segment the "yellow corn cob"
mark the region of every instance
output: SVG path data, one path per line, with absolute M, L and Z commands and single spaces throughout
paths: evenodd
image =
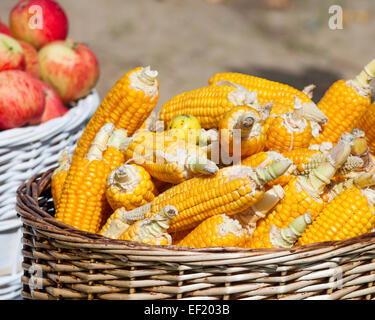
M 298 239 L 303 233 L 308 225 L 310 225 L 313 221 L 310 212 L 299 216 L 295 219 L 286 227 L 281 229 L 275 226 L 276 225 L 271 225 L 269 233 L 265 235 L 262 239 L 263 243 L 263 248 L 290 248 L 294 246 Z
M 338 178 L 342 179 L 349 174 L 358 170 L 362 168 L 365 162 L 359 157 L 350 155 L 347 159 L 345 163 L 339 168 L 336 174 Z M 322 163 L 328 161 L 328 154 L 320 154 L 319 156 L 315 156 L 307 163 L 302 165 L 304 166 L 302 171 L 297 170 L 293 173 L 296 175 L 307 175 L 315 169 Z
M 255 154 L 246 158 L 242 160 L 241 164 L 247 166 L 254 168 L 264 168 L 266 167 L 275 161 L 285 160 L 286 158 L 281 154 L 277 152 L 273 151 L 264 151 Z M 290 180 L 294 178 L 293 172 L 295 171 L 295 165 L 291 165 L 287 171 L 282 175 L 276 179 L 268 183 L 268 186 L 272 186 L 279 185 L 283 186 L 287 184 Z
M 115 210 L 122 207 L 127 210 L 131 210 L 148 203 L 153 200 L 157 192 L 156 188 L 148 172 L 143 167 L 133 164 L 129 165 L 122 165 L 115 170 L 109 175 L 106 190 L 106 198 L 112 209 Z
M 180 241 L 176 244 L 180 246 L 200 248 L 209 247 L 241 247 L 244 243 L 246 230 L 241 227 L 240 223 L 236 220 L 231 218 L 224 214 L 220 214 L 208 218 L 202 222 Z
M 119 166 L 125 163 L 125 156 L 124 152 L 126 148 L 127 144 L 127 131 L 123 129 L 114 130 L 111 136 L 108 141 L 107 145 L 107 149 L 105 151 L 103 155 L 103 159 L 109 166 L 111 171 L 115 170 Z
M 197 177 L 190 179 L 170 188 L 161 194 L 154 198 L 152 202 L 146 205 L 135 209 L 127 213 L 126 220 L 137 220 L 150 217 L 167 205 L 172 205 L 176 207 L 179 212 L 178 216 L 173 220 L 168 230 L 171 234 L 193 228 L 207 218 L 219 214 L 224 214 L 231 215 L 242 212 L 249 208 L 259 200 L 265 192 L 264 185 L 275 179 L 286 171 L 291 164 L 289 160 L 276 162 L 264 169 L 254 169 L 244 166 L 233 166 L 220 169 L 216 175 L 211 177 Z M 111 216 L 107 223 L 106 229 L 111 230 L 111 221 L 114 221 Z
M 55 208 L 56 207 L 59 201 L 63 188 L 64 183 L 70 166 L 70 158 L 68 152 L 68 148 L 65 148 L 61 155 L 58 162 L 58 166 L 54 171 L 51 177 L 51 191 L 54 204 Z
M 123 208 L 119 208 L 113 212 L 99 231 L 98 234 L 114 239 L 118 239 L 121 235 L 129 226 L 135 222 L 136 221 L 131 221 L 126 218 L 128 211 L 127 211 Z
M 135 68 L 124 75 L 114 86 L 104 99 L 87 125 L 78 143 L 73 155 L 73 162 L 77 159 L 82 158 L 86 155 L 94 138 L 102 126 L 106 123 L 113 123 L 116 128 L 125 128 L 129 137 L 133 134 L 149 115 L 156 104 L 158 99 L 158 83 L 156 71 L 151 71 L 149 67 L 144 68 Z
M 327 204 L 331 201 L 339 194 L 347 189 L 355 187 L 359 189 L 364 189 L 375 186 L 375 173 L 369 172 L 360 172 L 359 174 L 353 177 L 347 178 L 342 181 L 336 182 L 332 182 L 327 188 L 325 192 L 325 198 L 323 199 Z
M 265 192 L 261 199 L 247 210 L 238 214 L 231 216 L 234 219 L 238 220 L 244 229 L 247 231 L 245 237 L 245 243 L 250 240 L 254 231 L 258 220 L 265 217 L 268 212 L 273 209 L 278 202 L 285 196 L 285 192 L 280 185 L 276 185 L 269 190 Z
M 318 103 L 318 107 L 328 116 L 328 122 L 324 125 L 323 130 L 318 137 L 312 139 L 312 143 L 330 142 L 335 143 L 337 142 L 342 132 L 351 132 L 356 126 L 357 122 L 364 114 L 370 105 L 371 101 L 370 86 L 369 84 L 371 80 L 375 75 L 375 60 L 372 60 L 354 80 L 340 80 L 334 83 L 327 91 Z
M 300 149 L 296 149 L 289 151 L 283 152 L 282 155 L 286 158 L 290 159 L 296 167 L 296 170 L 301 171 L 305 170 L 304 169 L 304 165 L 308 163 L 314 155 L 319 154 L 322 152 L 318 150 L 314 150 L 306 148 L 302 148 Z
M 100 227 L 108 213 L 109 206 L 105 198 L 105 187 L 107 178 L 110 172 L 110 167 L 103 159 L 103 152 L 106 148 L 108 140 L 111 135 L 114 125 L 109 123 L 101 128 L 95 138 L 90 149 L 85 158 L 79 159 L 74 163 L 72 163 L 68 174 L 66 178 L 60 200 L 57 206 L 55 218 L 80 230 L 96 233 Z
M 363 115 L 358 121 L 356 125 L 356 127 L 365 132 L 366 137 L 369 148 L 371 153 L 375 153 L 375 102 L 370 105 L 370 106 Z
M 368 189 L 362 190 L 355 187 L 346 190 L 337 195 L 324 209 L 313 222 L 305 231 L 297 243 L 297 245 L 303 245 L 318 242 L 327 241 L 344 240 L 370 232 L 375 226 L 375 210 L 374 206 L 375 196 L 375 191 Z
M 248 247 L 253 248 L 264 248 L 268 243 L 270 229 L 273 224 L 280 229 L 287 227 L 295 218 L 307 212 L 311 213 L 313 221 L 319 213 L 324 209 L 324 202 L 321 198 L 325 188 L 335 174 L 338 168 L 345 162 L 351 151 L 351 146 L 354 136 L 350 134 L 344 134 L 341 138 L 338 144 L 330 151 L 330 161 L 323 163 L 308 176 L 298 177 L 287 184 L 284 188 L 285 192 L 285 196 L 267 216 L 259 221 L 251 239 L 248 243 Z
M 159 212 L 148 219 L 139 220 L 134 223 L 127 228 L 126 231 L 122 233 L 119 239 L 121 240 L 136 241 L 149 244 L 156 245 L 170 245 L 172 242 L 171 238 L 167 231 L 171 221 L 175 218 L 178 212 L 176 208 L 172 206 L 168 205 L 159 211 Z
M 263 150 L 266 143 L 266 134 L 268 129 L 265 125 L 265 121 L 261 120 L 261 114 L 252 107 L 243 106 L 239 106 L 233 108 L 224 114 L 219 123 L 219 131 L 220 143 L 222 150 L 222 152 L 230 156 L 237 152 L 234 156 L 239 158 L 246 157 L 259 152 Z M 235 144 L 240 145 L 240 150 L 236 150 Z
M 293 109 L 294 100 L 296 96 L 301 100 L 304 110 L 304 116 L 309 120 L 318 122 L 322 122 L 326 121 L 326 117 L 306 94 L 288 85 L 253 76 L 239 73 L 224 72 L 222 73 L 218 73 L 209 79 L 209 85 L 219 84 L 223 81 L 228 81 L 242 86 L 251 91 L 256 91 L 258 96 L 259 103 L 263 105 L 272 102 L 274 103 L 271 113 L 274 114 L 283 114 L 287 112 L 291 112 Z
M 281 152 L 286 152 L 294 149 L 307 148 L 310 144 L 310 142 L 313 137 L 312 127 L 311 126 L 310 121 L 303 117 L 303 111 L 301 102 L 297 97 L 296 99 L 293 112 L 289 112 L 278 116 L 273 120 L 267 133 L 266 145 L 266 149 Z
M 260 109 L 258 102 L 256 93 L 252 92 L 229 83 L 222 85 L 215 85 L 201 88 L 186 92 L 176 96 L 167 102 L 163 104 L 160 114 L 160 119 L 164 121 L 166 126 L 174 117 L 183 114 L 189 114 L 194 116 L 199 120 L 201 127 L 207 129 L 218 128 L 219 122 L 224 114 L 235 106 L 250 106 L 256 109 Z
M 169 136 L 164 133 L 144 132 L 140 132 L 133 137 L 126 151 L 126 156 L 128 162 L 133 161 L 146 169 L 152 177 L 165 182 L 176 184 L 198 175 L 213 175 L 218 171 L 218 167 L 214 162 L 207 159 L 205 151 L 195 144 L 190 144 L 174 136 Z

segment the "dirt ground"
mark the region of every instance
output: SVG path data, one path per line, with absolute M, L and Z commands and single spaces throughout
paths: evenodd
M 300 89 L 313 82 L 319 87 L 315 90 L 314 101 L 318 99 L 332 82 L 343 77 L 351 77 L 360 71 L 362 66 L 375 57 L 374 43 L 375 33 L 375 2 L 371 0 L 341 1 L 313 0 L 146 0 L 60 0 L 59 2 L 67 12 L 70 22 L 70 30 L 69 37 L 87 44 L 97 54 L 101 68 L 101 75 L 97 88 L 102 98 L 120 76 L 132 68 L 142 65 L 149 65 L 159 71 L 160 87 L 160 97 L 158 106 L 176 94 L 205 85 L 210 76 L 217 72 L 226 71 L 236 71 L 260 76 L 290 84 Z M 331 30 L 328 25 L 330 16 L 329 7 L 334 4 L 342 6 L 344 14 L 343 30 Z M 2 21 L 8 21 L 8 14 L 17 1 L 13 0 L 0 0 L 0 17 Z

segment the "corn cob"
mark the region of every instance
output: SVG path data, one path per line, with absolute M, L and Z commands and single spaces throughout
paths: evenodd
M 137 220 L 150 217 L 166 205 L 172 205 L 176 207 L 179 212 L 178 216 L 173 220 L 169 229 L 169 233 L 179 232 L 184 230 L 191 229 L 207 218 L 215 215 L 222 214 L 233 215 L 245 211 L 258 201 L 263 195 L 265 191 L 264 185 L 275 179 L 286 171 L 291 164 L 289 160 L 275 162 L 265 169 L 254 169 L 244 166 L 233 166 L 220 169 L 216 175 L 211 177 L 197 177 L 190 179 L 170 188 L 156 197 L 151 203 L 128 212 L 126 216 L 126 220 Z M 111 222 L 115 220 L 111 216 L 107 224 L 106 229 L 111 229 Z
M 356 127 L 364 131 L 369 148 L 371 153 L 375 153 L 375 102 L 370 105 L 366 111 L 358 121 L 356 124 Z
M 351 151 L 351 146 L 354 136 L 350 134 L 343 134 L 339 142 L 330 152 L 330 161 L 322 163 L 319 167 L 314 170 L 307 176 L 298 177 L 287 184 L 284 188 L 285 192 L 285 196 L 267 216 L 259 221 L 251 239 L 248 243 L 248 247 L 253 248 L 262 248 L 268 243 L 270 228 L 273 224 L 280 229 L 287 227 L 294 219 L 303 214 L 309 211 L 313 220 L 324 209 L 324 202 L 321 198 L 326 186 L 334 176 L 337 170 L 345 162 Z
M 344 164 L 338 169 L 337 176 L 342 177 L 351 173 L 362 170 L 365 166 L 365 160 L 368 150 L 365 137 L 363 132 L 357 129 L 353 129 L 352 133 L 354 137 L 351 149 L 351 153 Z M 322 152 L 318 151 L 313 151 L 310 157 L 306 158 L 301 162 L 298 160 L 291 159 L 297 166 L 296 170 L 293 174 L 300 175 L 308 175 L 312 170 L 316 168 L 322 163 L 328 161 L 329 153 L 326 151 Z M 296 155 L 290 154 L 290 158 Z M 299 151 L 297 149 L 297 154 Z
M 126 153 L 127 162 L 133 161 L 146 169 L 152 177 L 165 182 L 176 184 L 198 175 L 212 175 L 216 173 L 218 168 L 214 162 L 207 159 L 205 151 L 195 144 L 190 144 L 174 136 L 169 136 L 164 133 L 142 132 L 135 135 L 129 144 Z
M 297 172 L 298 171 L 303 171 L 306 164 L 307 165 L 315 155 L 320 155 L 322 151 L 306 148 L 302 148 L 300 149 L 296 149 L 289 151 L 284 152 L 283 151 L 282 156 L 291 160 L 296 167 Z
M 136 241 L 149 244 L 156 245 L 169 245 L 172 243 L 171 236 L 166 232 L 169 226 L 171 221 L 175 218 L 178 212 L 176 208 L 172 206 L 168 205 L 162 209 L 156 214 L 151 217 L 152 218 L 137 221 L 133 224 L 128 227 L 125 232 L 122 233 L 119 239 L 121 240 Z
M 369 83 L 375 75 L 375 60 L 371 61 L 357 77 L 352 80 L 340 80 L 334 83 L 327 91 L 317 105 L 328 117 L 328 122 L 323 126 L 323 130 L 318 137 L 312 139 L 312 143 L 330 142 L 335 143 L 337 142 L 342 132 L 350 132 L 355 128 L 358 121 L 363 115 L 369 107 L 371 102 L 370 87 Z
M 330 184 L 325 192 L 325 196 L 324 201 L 327 203 L 331 202 L 337 195 L 346 190 L 355 187 L 359 189 L 364 189 L 372 187 L 375 185 L 375 174 L 370 172 L 362 172 L 354 177 L 346 178 L 345 180 L 338 182 L 334 182 Z
M 99 234 L 109 238 L 115 239 L 119 239 L 120 236 L 126 231 L 129 226 L 135 222 L 134 220 L 128 220 L 127 217 L 128 211 L 127 211 L 123 208 L 119 208 L 113 212 L 111 216 L 107 219 L 106 223 L 102 226 L 98 233 Z
M 113 123 L 116 128 L 123 128 L 127 130 L 128 137 L 132 135 L 149 115 L 157 102 L 159 93 L 158 88 L 157 71 L 151 71 L 149 67 L 144 68 L 135 68 L 124 75 L 114 86 L 104 99 L 87 125 L 78 143 L 73 155 L 72 163 L 77 159 L 83 158 L 87 153 L 94 138 L 102 126 L 106 123 Z
M 279 153 L 274 151 L 264 151 L 255 154 L 246 158 L 242 160 L 241 164 L 247 166 L 254 168 L 264 168 L 266 167 L 275 161 L 278 161 L 288 159 Z M 287 184 L 290 180 L 294 178 L 295 165 L 293 163 L 288 169 L 285 173 L 276 179 L 268 183 L 268 186 L 272 186 L 279 185 L 283 186 Z
M 244 229 L 247 231 L 245 237 L 245 243 L 250 240 L 254 231 L 258 220 L 265 217 L 268 212 L 273 209 L 278 202 L 285 196 L 285 192 L 280 185 L 276 185 L 269 190 L 265 192 L 261 199 L 247 210 L 238 214 L 231 216 L 234 219 L 238 220 Z
M 308 120 L 323 123 L 327 120 L 327 117 L 323 114 L 306 94 L 288 85 L 249 75 L 238 73 L 225 72 L 223 73 L 218 73 L 209 79 L 209 84 L 212 85 L 219 84 L 223 81 L 228 81 L 242 86 L 251 91 L 256 91 L 258 95 L 259 104 L 266 104 L 272 102 L 274 103 L 271 113 L 280 115 L 293 110 L 294 100 L 296 96 L 300 99 L 303 105 L 304 115 Z
M 266 149 L 280 152 L 284 152 L 296 149 L 308 147 L 313 136 L 312 128 L 310 122 L 303 117 L 303 111 L 301 102 L 297 97 L 296 99 L 293 112 L 289 112 L 278 116 L 275 118 L 267 132 Z
M 68 152 L 68 148 L 65 148 L 60 157 L 58 162 L 58 166 L 54 171 L 51 177 L 51 191 L 54 204 L 55 208 L 56 207 L 59 201 L 63 188 L 64 183 L 70 166 L 70 158 Z
M 105 151 L 103 155 L 103 159 L 109 166 L 111 171 L 115 170 L 119 166 L 125 163 L 125 157 L 124 152 L 126 148 L 127 144 L 127 131 L 123 129 L 114 130 L 111 136 L 108 141 L 107 145 L 107 149 Z
M 304 245 L 317 242 L 327 241 L 344 240 L 370 232 L 375 226 L 375 191 L 370 189 L 361 190 L 355 187 L 346 190 L 337 195 L 324 209 L 313 222 L 304 232 L 297 243 L 297 245 Z
M 250 106 L 256 109 L 261 109 L 257 99 L 257 94 L 254 92 L 250 92 L 244 88 L 230 83 L 226 83 L 222 85 L 214 85 L 193 90 L 176 96 L 167 102 L 163 104 L 159 117 L 164 121 L 166 126 L 174 117 L 183 114 L 191 114 L 199 120 L 201 127 L 207 129 L 218 128 L 220 121 L 224 114 L 234 107 L 237 106 Z
M 180 241 L 176 245 L 181 246 L 198 248 L 213 247 L 239 247 L 244 244 L 246 231 L 237 220 L 231 218 L 224 214 L 220 214 L 208 218 L 202 222 Z
M 354 171 L 358 170 L 362 168 L 364 164 L 364 161 L 359 157 L 350 155 L 345 162 L 338 170 L 336 174 L 336 175 L 341 176 L 346 175 Z M 322 163 L 328 161 L 328 154 L 320 154 L 312 157 L 308 163 L 304 164 L 301 165 L 303 169 L 301 170 L 297 170 L 293 173 L 296 175 L 308 175 Z
M 133 164 L 129 165 L 122 165 L 115 170 L 109 175 L 106 188 L 106 198 L 112 209 L 115 210 L 122 207 L 128 211 L 148 203 L 153 200 L 157 192 L 156 188 L 148 172 L 143 167 Z
M 105 198 L 105 187 L 107 178 L 110 172 L 110 167 L 103 159 L 103 153 L 107 146 L 108 139 L 111 135 L 114 125 L 109 123 L 101 128 L 96 136 L 92 145 L 85 158 L 78 160 L 74 163 L 72 163 L 68 174 L 66 178 L 60 200 L 57 206 L 55 218 L 58 220 L 70 225 L 81 230 L 95 233 L 99 230 L 100 226 L 108 213 L 109 206 Z
M 263 246 L 258 248 L 290 248 L 294 246 L 298 239 L 303 233 L 308 225 L 311 225 L 313 221 L 312 222 L 311 213 L 307 213 L 300 216 L 295 219 L 286 227 L 281 229 L 276 227 L 275 225 L 271 225 L 269 232 L 263 239 Z
M 250 156 L 263 150 L 266 143 L 266 138 L 267 128 L 264 121 L 262 121 L 260 113 L 251 107 L 243 106 L 239 106 L 233 108 L 224 114 L 223 117 L 219 123 L 219 130 L 220 144 L 222 149 L 222 153 L 231 156 L 235 153 L 238 158 Z M 240 150 L 235 150 L 236 143 L 240 148 Z

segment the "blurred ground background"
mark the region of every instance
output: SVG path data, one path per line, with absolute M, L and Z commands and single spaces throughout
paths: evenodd
M 290 84 L 301 89 L 312 82 L 318 86 L 314 93 L 314 100 L 318 100 L 332 82 L 343 77 L 352 77 L 361 70 L 362 66 L 375 57 L 375 0 L 341 1 L 315 0 L 61 0 L 59 2 L 67 13 L 70 23 L 70 38 L 88 44 L 97 55 L 101 66 L 101 75 L 97 88 L 102 99 L 119 77 L 129 70 L 140 65 L 149 65 L 159 71 L 160 87 L 159 106 L 173 96 L 184 91 L 206 85 L 210 76 L 219 71 L 236 71 L 260 76 Z M 344 21 L 343 30 L 332 30 L 328 27 L 329 7 L 334 4 L 341 5 L 344 11 Z M 3 22 L 8 21 L 8 15 L 17 0 L 0 0 L 0 17 Z

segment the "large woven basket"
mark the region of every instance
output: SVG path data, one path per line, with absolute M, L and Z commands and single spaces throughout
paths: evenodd
M 368 234 L 342 242 L 327 242 L 289 249 L 273 249 L 255 250 L 236 248 L 218 248 L 196 249 L 173 246 L 152 246 L 134 242 L 114 240 L 75 229 L 53 218 L 54 210 L 50 192 L 50 180 L 52 170 L 37 175 L 18 188 L 17 210 L 23 221 L 23 289 L 22 294 L 24 298 L 35 299 L 188 299 L 375 299 L 375 233 Z
M 20 128 L 0 132 L 0 299 L 12 299 L 20 295 L 21 281 L 21 263 L 22 259 L 20 247 L 21 234 L 20 230 L 21 222 L 17 215 L 15 208 L 16 200 L 16 193 L 18 186 L 36 174 L 55 166 L 62 149 L 74 146 L 81 134 L 86 124 L 93 114 L 100 103 L 98 93 L 94 89 L 88 96 L 80 100 L 63 116 L 40 125 Z

